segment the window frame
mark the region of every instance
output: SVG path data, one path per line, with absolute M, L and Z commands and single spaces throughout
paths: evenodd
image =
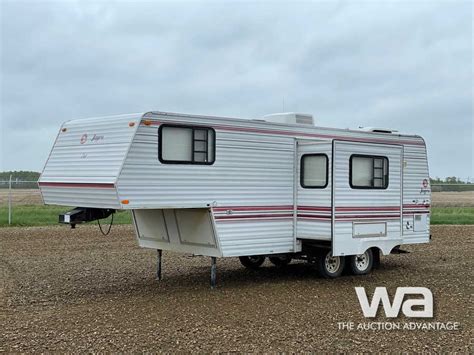
M 388 189 L 389 185 L 389 176 L 390 168 L 389 157 L 385 156 L 365 154 L 351 154 L 349 161 L 349 184 L 352 189 L 373 190 L 384 190 Z M 353 185 L 352 180 L 353 160 L 354 156 L 356 158 L 363 158 L 382 159 L 387 161 L 387 170 L 386 177 L 385 186 L 378 187 L 374 186 L 361 186 Z M 384 168 L 384 164 L 382 161 L 382 169 Z M 372 165 L 372 176 L 374 169 Z M 382 170 L 382 174 L 384 171 Z
M 302 188 L 309 189 L 323 189 L 327 187 L 329 182 L 329 158 L 327 154 L 323 153 L 307 153 L 309 154 L 304 154 L 301 156 L 300 163 L 300 184 Z M 323 186 L 317 186 L 305 185 L 304 180 L 304 164 L 303 162 L 305 157 L 309 157 L 307 156 L 324 156 L 326 159 L 326 166 L 325 185 Z
M 159 126 L 158 131 L 158 160 L 163 164 L 169 164 L 192 165 L 214 165 L 216 158 L 216 132 L 214 128 L 209 126 L 191 125 L 172 124 L 168 124 L 164 123 Z M 193 161 L 195 160 L 188 161 L 176 160 L 171 160 L 163 159 L 162 153 L 163 149 L 163 129 L 168 127 L 175 128 L 192 129 L 192 137 L 194 137 L 194 130 L 209 130 L 213 132 L 213 136 L 214 138 L 212 143 L 213 155 L 213 160 L 207 162 Z M 192 144 L 194 149 L 194 142 L 190 144 Z M 193 151 L 193 159 L 194 159 L 194 150 Z

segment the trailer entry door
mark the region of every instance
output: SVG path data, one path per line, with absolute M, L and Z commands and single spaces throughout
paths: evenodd
M 297 230 L 297 238 L 329 241 L 331 240 L 331 191 L 332 181 L 331 177 L 332 157 L 332 142 L 318 142 L 306 140 L 298 140 L 298 173 L 296 178 L 298 187 L 297 194 L 298 215 Z

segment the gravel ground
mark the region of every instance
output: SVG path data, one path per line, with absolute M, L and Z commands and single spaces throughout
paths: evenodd
M 267 264 L 257 272 L 246 271 L 236 259 L 218 259 L 218 289 L 211 291 L 208 286 L 209 258 L 195 257 L 164 252 L 164 279 L 158 283 L 154 278 L 155 251 L 137 248 L 131 226 L 116 226 L 109 237 L 102 237 L 93 226 L 81 226 L 74 230 L 61 227 L 0 228 L 1 305 L 0 320 L 1 331 L 0 351 L 15 352 L 38 352 L 161 351 L 165 352 L 188 351 L 424 351 L 449 351 L 472 352 L 472 298 L 474 226 L 433 226 L 433 243 L 406 247 L 413 253 L 383 257 L 381 268 L 364 277 L 345 276 L 335 280 L 319 279 L 305 263 L 294 262 L 284 271 Z M 337 322 L 365 322 L 354 290 L 354 286 L 365 286 L 370 294 L 376 286 L 387 286 L 392 293 L 398 286 L 425 286 L 432 290 L 435 300 L 435 319 L 417 321 L 461 322 L 461 329 L 457 331 L 418 331 L 398 330 L 355 331 L 339 330 Z M 383 313 L 375 321 L 386 322 Z M 411 321 L 403 318 L 396 321 Z

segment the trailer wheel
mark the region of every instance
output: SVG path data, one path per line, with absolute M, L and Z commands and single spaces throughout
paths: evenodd
M 371 249 L 368 249 L 362 254 L 350 256 L 348 258 L 349 265 L 351 273 L 355 275 L 364 275 L 370 273 L 374 265 L 374 255 Z
M 239 257 L 239 259 L 242 265 L 247 268 L 250 269 L 254 270 L 259 268 L 264 262 L 265 261 L 265 257 L 264 256 L 260 256 L 256 255 L 258 256 L 243 256 Z
M 318 254 L 319 256 L 316 261 L 319 275 L 325 278 L 335 278 L 341 275 L 343 271 L 345 264 L 345 258 L 341 256 L 332 256 L 332 250 L 326 250 Z
M 279 256 L 275 256 L 269 257 L 270 262 L 277 267 L 284 267 L 288 265 L 291 262 L 292 258 L 290 255 L 283 255 Z

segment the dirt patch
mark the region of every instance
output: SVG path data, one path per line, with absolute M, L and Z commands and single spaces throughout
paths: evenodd
M 117 226 L 109 237 L 102 237 L 94 227 L 80 226 L 75 231 L 64 227 L 0 228 L 1 306 L 1 330 L 0 351 L 15 352 L 89 352 L 144 351 L 148 352 L 209 351 L 404 351 L 450 351 L 469 352 L 472 324 L 467 307 L 472 303 L 470 282 L 473 278 L 472 248 L 474 239 L 474 226 L 436 226 L 432 228 L 433 240 L 430 244 L 406 247 L 413 253 L 383 257 L 381 268 L 364 277 L 345 276 L 335 280 L 320 279 L 304 262 L 294 262 L 284 271 L 266 264 L 257 273 L 243 269 L 236 258 L 218 259 L 218 289 L 209 290 L 209 258 L 164 252 L 164 279 L 160 282 L 155 281 L 155 251 L 137 247 L 131 226 Z M 354 290 L 354 286 L 365 286 L 370 294 L 376 286 L 386 286 L 392 294 L 398 286 L 422 286 L 431 288 L 435 299 L 435 318 L 428 321 L 455 321 L 461 323 L 461 331 L 356 331 L 338 330 L 337 322 L 365 322 Z M 386 318 L 380 315 L 375 321 L 386 322 Z
M 40 191 L 39 189 L 12 189 L 12 200 L 13 206 L 18 205 L 42 205 L 43 203 Z M 6 206 L 8 203 L 9 193 L 8 189 L 0 189 L 0 206 Z
M 463 192 L 432 192 L 432 205 L 435 207 L 474 207 L 474 191 L 467 191 Z

